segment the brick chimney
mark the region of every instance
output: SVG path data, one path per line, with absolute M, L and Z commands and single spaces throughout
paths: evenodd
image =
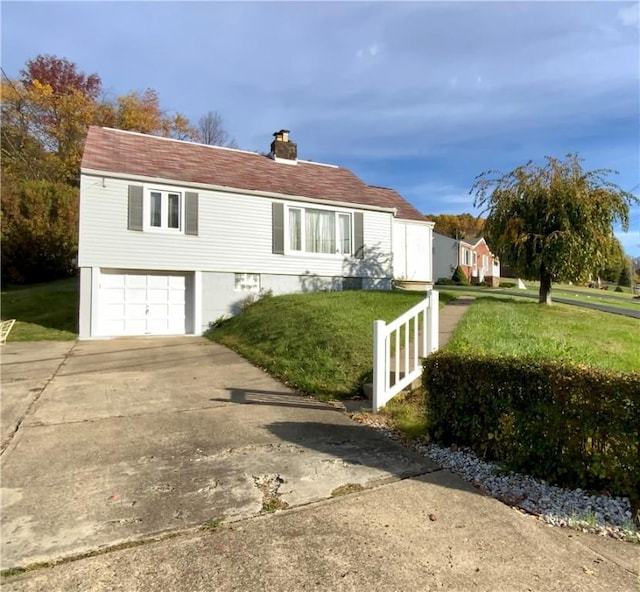
M 271 144 L 271 148 L 270 157 L 277 162 L 283 162 L 291 164 L 297 164 L 297 144 L 290 141 L 289 138 L 289 130 L 282 129 L 273 134 L 274 139 Z

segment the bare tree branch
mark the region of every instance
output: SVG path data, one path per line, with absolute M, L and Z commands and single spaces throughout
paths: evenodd
M 239 148 L 235 139 L 231 137 L 224 127 L 222 116 L 217 111 L 210 111 L 201 117 L 198 123 L 198 129 L 201 141 L 206 144 L 211 145 L 223 146 L 231 148 Z

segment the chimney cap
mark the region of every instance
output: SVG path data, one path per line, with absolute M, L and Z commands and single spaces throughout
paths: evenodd
M 286 129 L 282 129 L 278 131 L 273 133 L 273 136 L 277 136 L 276 137 L 281 135 L 290 133 L 290 130 Z

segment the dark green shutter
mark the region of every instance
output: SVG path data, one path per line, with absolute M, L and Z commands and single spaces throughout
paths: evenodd
M 129 185 L 128 188 L 128 229 L 130 230 L 143 231 L 143 186 Z
M 354 238 L 353 243 L 354 247 L 353 251 L 354 255 L 358 258 L 364 258 L 364 247 L 363 224 L 363 212 L 354 212 Z
M 284 254 L 284 204 L 277 202 L 272 202 L 272 250 L 274 254 Z
M 198 235 L 198 203 L 199 197 L 198 193 L 192 192 L 185 192 L 185 234 L 192 235 Z

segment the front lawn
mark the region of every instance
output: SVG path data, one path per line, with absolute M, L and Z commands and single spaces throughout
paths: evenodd
M 459 352 L 488 353 L 521 356 L 533 356 L 541 359 L 558 360 L 562 359 L 608 369 L 629 372 L 640 371 L 640 320 L 568 305 L 542 306 L 531 300 L 507 299 L 484 296 L 479 297 L 461 321 L 447 347 L 450 351 Z
M 404 292 L 372 292 L 354 291 L 301 294 L 266 298 L 214 330 L 208 337 L 232 348 L 273 375 L 297 388 L 323 398 L 345 397 L 355 393 L 370 374 L 372 367 L 372 324 L 375 319 L 391 320 L 418 302 L 423 295 Z M 477 299 L 458 327 L 447 347 L 455 351 L 493 352 L 514 355 L 531 355 L 548 359 L 563 359 L 623 371 L 640 370 L 640 322 L 635 319 L 558 304 L 551 307 L 540 306 L 535 301 L 486 296 L 475 293 Z M 440 291 L 440 300 L 443 305 L 458 296 L 459 292 Z
M 72 278 L 41 284 L 4 289 L 1 294 L 1 320 L 16 319 L 16 322 L 9 336 L 7 341 L 40 341 L 44 340 L 57 341 L 74 340 L 77 336 L 78 302 L 78 278 Z
M 379 319 L 389 322 L 416 304 L 425 296 L 420 293 L 400 292 L 346 291 L 298 294 L 265 298 L 237 316 L 227 321 L 210 333 L 209 337 L 233 349 L 271 374 L 299 389 L 326 399 L 345 397 L 355 393 L 371 372 L 372 360 L 373 321 Z M 450 301 L 455 295 L 441 297 L 442 304 Z

